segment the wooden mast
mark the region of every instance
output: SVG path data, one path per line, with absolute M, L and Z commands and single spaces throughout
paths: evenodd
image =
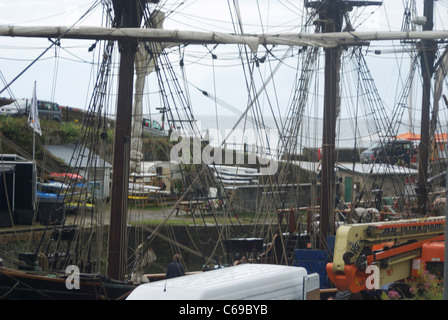
M 334 234 L 334 203 L 335 179 L 334 175 L 336 126 L 337 110 L 339 103 L 339 81 L 340 47 L 335 47 L 331 48 L 325 48 L 325 73 L 324 96 L 324 114 L 322 144 L 322 163 L 321 186 L 321 197 L 319 231 L 320 238 L 318 242 L 320 250 L 326 248 L 326 236 Z M 381 5 L 381 2 L 330 0 L 324 0 L 320 1 L 309 1 L 305 2 L 306 6 L 315 8 L 319 14 L 319 22 L 323 33 L 338 33 L 342 31 L 343 18 L 345 13 L 355 6 Z
M 436 50 L 436 42 L 433 40 L 422 40 L 419 49 L 421 62 L 422 84 L 423 88 L 422 95 L 421 126 L 421 137 L 419 147 L 419 157 L 417 189 L 418 209 L 420 214 L 425 215 L 427 206 L 428 196 L 427 182 L 428 174 L 429 152 L 430 145 L 429 126 L 431 86 L 431 81 L 434 71 L 434 65 Z M 423 31 L 429 31 L 433 29 L 433 20 L 434 0 L 424 0 L 424 16 L 426 17 L 426 21 L 423 27 Z
M 328 234 L 334 234 L 334 224 L 329 222 L 334 220 L 333 216 L 334 203 L 333 196 L 335 188 L 334 174 L 335 152 L 335 136 L 336 126 L 338 93 L 339 81 L 338 81 L 340 54 L 340 47 L 324 49 L 325 55 L 325 72 L 324 95 L 324 113 L 323 126 L 322 151 L 321 199 L 320 226 L 320 231 L 319 248 L 325 249 L 325 240 Z M 334 32 L 340 32 L 342 28 L 343 10 L 338 0 L 332 0 L 327 2 L 325 8 L 319 13 L 324 20 L 323 33 Z
M 127 253 L 127 206 L 131 134 L 133 90 L 134 76 L 134 64 L 137 45 L 136 39 L 129 38 L 119 41 L 120 59 L 118 92 L 113 169 L 111 201 L 111 211 L 109 235 L 109 248 L 107 269 L 107 273 L 110 278 L 120 280 L 124 280 L 126 271 Z M 114 24 L 116 28 L 124 27 L 139 28 L 143 14 L 144 6 L 147 1 L 143 0 L 131 0 L 127 1 L 117 0 L 113 1 L 115 15 Z

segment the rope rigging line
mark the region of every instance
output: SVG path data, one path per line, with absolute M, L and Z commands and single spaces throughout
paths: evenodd
M 177 76 L 170 62 L 166 53 L 163 52 L 158 55 L 156 72 L 161 95 L 162 103 L 168 117 L 166 121 L 172 125 L 179 123 L 179 128 L 193 130 L 196 134 L 200 134 L 196 127 L 196 125 L 190 104 L 188 90 L 182 88 L 178 82 Z M 208 186 L 208 182 L 203 180 L 202 175 L 198 174 L 195 180 L 199 179 L 203 181 L 199 184 L 203 186 Z M 185 71 L 182 65 L 181 66 L 182 78 L 186 81 Z M 155 52 L 151 44 L 149 44 L 146 51 Z M 187 193 L 190 187 L 194 186 L 195 181 L 193 181 L 187 189 Z M 217 225 L 219 225 L 215 214 L 213 216 Z M 201 211 L 201 217 L 205 226 L 206 224 Z M 178 121 L 178 119 L 187 119 L 187 121 Z M 204 172 L 203 169 L 198 168 L 198 171 Z
M 185 77 L 184 78 L 185 80 Z M 159 80 L 159 82 L 160 82 L 160 81 Z
M 31 67 L 35 63 L 56 44 L 60 41 L 61 37 L 62 38 L 73 29 L 78 22 L 79 22 L 97 6 L 98 6 L 101 1 L 100 0 L 96 0 L 95 2 L 81 17 L 69 28 L 60 36 L 58 38 L 56 41 L 51 41 L 51 45 L 49 46 L 40 54 L 26 67 L 15 77 L 1 90 L 0 89 L 0 94 L 4 92 L 7 89 Z
M 262 88 L 257 92 L 255 88 L 254 76 L 254 67 L 259 65 L 255 55 L 252 63 L 246 48 L 239 46 L 242 68 L 245 75 L 247 91 L 250 100 L 247 108 L 233 127 L 233 131 L 243 118 L 247 119 L 249 110 L 253 116 L 261 126 L 263 126 L 263 122 L 260 117 L 261 108 L 259 101 L 261 95 L 266 89 L 268 83 L 272 80 L 275 73 L 279 68 L 282 62 L 289 53 L 289 49 L 276 67 L 276 69 L 272 71 L 268 79 L 264 80 L 263 83 Z M 242 22 L 238 3 L 234 1 L 234 7 L 237 23 L 234 22 L 234 29 L 236 33 L 238 33 L 237 28 L 242 32 L 243 32 Z M 279 182 L 277 176 L 269 176 L 270 183 L 267 187 L 263 187 L 263 190 L 271 190 L 272 194 L 278 191 Z M 265 208 L 270 212 L 279 206 L 274 203 L 277 201 L 274 197 L 273 201 L 269 202 L 269 208 Z M 229 8 L 233 21 L 233 14 L 229 4 Z M 282 198 L 282 194 L 280 191 L 280 201 L 283 202 Z M 224 141 L 226 141 L 230 135 L 228 135 Z M 275 183 L 272 183 L 272 179 L 275 179 Z M 264 218 L 267 218 L 267 215 L 263 215 Z M 258 218 L 262 217 L 258 214 Z M 251 92 L 253 92 L 253 98 Z M 260 201 L 264 201 L 261 198 Z M 244 124 L 245 127 L 246 122 Z
M 86 166 L 91 168 L 90 173 L 84 177 L 88 181 L 95 178 L 97 170 L 104 170 L 105 162 L 100 160 L 94 154 L 99 154 L 100 138 L 99 129 L 101 129 L 100 123 L 103 106 L 106 104 L 108 85 L 111 70 L 110 66 L 112 59 L 114 45 L 114 41 L 107 41 L 103 51 L 101 67 L 98 72 L 93 94 L 86 112 L 86 119 L 95 119 L 93 123 L 92 120 L 83 121 L 81 129 L 81 133 L 75 146 L 74 152 L 69 162 L 69 167 L 78 168 L 76 173 L 79 174 L 79 168 Z M 92 225 L 95 220 L 93 207 L 89 210 L 84 206 L 86 199 L 82 199 L 76 200 L 78 196 L 74 193 L 66 194 L 66 200 L 77 203 L 76 213 L 73 220 L 73 224 L 76 224 L 79 219 L 79 227 L 74 238 L 66 244 L 65 255 L 68 258 L 74 244 L 75 253 L 82 242 L 82 231 L 85 227 L 91 231 L 87 241 L 83 242 L 83 251 L 76 255 L 75 259 L 80 259 L 84 262 L 85 254 L 89 255 L 92 236 L 94 231 Z M 54 250 L 59 251 L 62 244 L 59 237 L 56 242 Z M 80 190 L 80 194 L 86 194 L 88 191 L 88 186 L 83 186 Z M 66 226 L 66 221 L 64 218 L 61 228 L 63 230 L 72 228 L 72 226 Z M 66 176 L 62 183 L 70 183 L 71 178 Z M 89 213 L 90 223 L 87 223 L 84 213 Z M 51 241 L 49 241 L 46 250 L 47 255 L 51 247 Z M 36 254 L 39 252 L 44 236 L 36 250 Z M 70 259 L 65 259 L 66 264 L 70 263 Z M 93 199 L 98 207 L 99 202 Z M 49 224 L 47 224 L 45 232 L 48 230 Z M 78 265 L 85 265 L 83 262 Z M 90 261 L 89 256 L 86 261 Z M 58 194 L 62 192 L 61 188 Z M 90 151 L 87 147 L 90 146 Z M 96 267 L 99 267 L 99 262 Z

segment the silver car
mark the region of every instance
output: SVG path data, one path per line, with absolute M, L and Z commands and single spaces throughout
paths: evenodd
M 17 116 L 23 115 L 27 115 L 29 112 L 31 104 L 31 99 L 19 99 L 10 104 L 4 106 L 0 108 L 0 115 Z M 45 118 L 59 122 L 61 122 L 62 116 L 62 112 L 59 105 L 53 102 L 38 100 L 38 113 L 40 117 L 45 117 Z

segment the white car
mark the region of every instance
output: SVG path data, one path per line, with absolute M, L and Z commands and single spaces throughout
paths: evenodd
M 23 100 L 16 101 L 10 104 L 4 106 L 0 108 L 0 115 L 17 116 L 25 114 L 27 101 L 23 99 Z

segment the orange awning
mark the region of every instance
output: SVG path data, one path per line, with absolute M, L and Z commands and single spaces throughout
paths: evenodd
M 414 141 L 420 140 L 420 134 L 416 134 L 412 132 L 409 132 L 399 135 L 396 136 L 397 139 L 409 140 Z M 435 136 L 435 140 L 438 142 L 447 142 L 448 140 L 448 135 L 447 133 L 443 133 L 441 134 L 436 134 Z
M 448 141 L 448 137 L 447 133 L 443 133 L 441 134 L 436 134 L 435 136 L 435 140 L 438 142 L 446 142 Z
M 420 140 L 420 135 L 412 132 L 409 132 L 396 136 L 397 139 L 410 140 Z

